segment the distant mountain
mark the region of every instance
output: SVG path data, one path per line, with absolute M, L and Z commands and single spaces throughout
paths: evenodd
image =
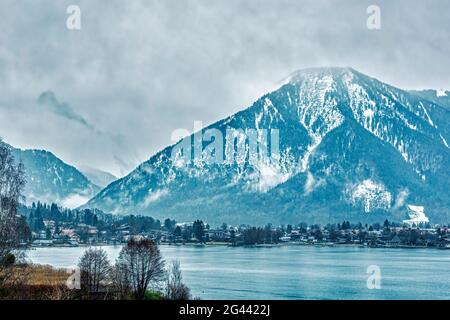
M 433 102 L 442 106 L 448 110 L 450 111 L 450 91 L 442 90 L 412 90 L 411 93 Z
M 83 174 L 93 183 L 98 186 L 102 188 L 106 187 L 107 185 L 118 179 L 114 175 L 108 172 L 87 166 L 81 166 L 80 169 Z
M 250 129 L 256 129 L 260 143 L 265 129 L 279 129 L 279 156 L 267 161 L 260 160 L 251 162 L 248 156 L 236 162 L 213 164 L 209 161 L 195 159 L 186 163 L 171 158 L 179 146 L 170 146 L 159 152 L 143 163 L 127 176 L 110 184 L 87 203 L 85 207 L 95 207 L 108 212 L 146 214 L 159 218 L 171 217 L 183 222 L 199 218 L 212 223 L 298 223 L 302 221 L 323 223 L 347 220 L 364 222 L 389 220 L 402 221 L 409 218 L 408 206 L 423 207 L 424 219 L 428 218 L 431 223 L 450 221 L 450 111 L 430 98 L 396 88 L 349 68 L 319 68 L 297 71 L 277 90 L 263 96 L 248 108 L 203 129 L 203 133 L 214 129 L 224 135 Z M 245 136 L 241 139 L 247 150 L 251 148 Z M 203 153 L 207 159 L 213 155 L 208 148 Z M 198 134 L 189 137 L 192 144 Z M 209 142 L 203 142 L 203 147 L 210 146 Z
M 54 202 L 69 208 L 74 208 L 84 203 L 101 189 L 94 184 L 84 175 L 74 167 L 65 163 L 50 152 L 42 150 L 23 150 L 12 147 L 12 152 L 16 159 L 24 163 L 27 183 L 24 192 L 27 204 L 38 201 L 50 203 Z

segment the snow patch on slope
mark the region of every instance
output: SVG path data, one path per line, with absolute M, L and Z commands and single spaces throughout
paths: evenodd
M 382 183 L 378 183 L 370 179 L 368 179 L 356 185 L 350 186 L 346 191 L 346 195 L 348 199 L 354 205 L 361 205 L 366 213 L 369 213 L 377 209 L 388 209 L 391 207 L 392 197 L 391 193 L 387 191 L 385 187 Z
M 300 172 L 306 172 L 308 168 L 309 159 L 321 142 L 323 138 L 330 132 L 340 126 L 344 121 L 344 117 L 339 110 L 337 100 L 331 93 L 336 92 L 335 82 L 332 74 L 319 77 L 316 75 L 307 75 L 294 82 L 299 88 L 299 100 L 297 110 L 299 121 L 307 131 L 312 141 L 307 148 L 303 156 L 299 162 L 300 168 Z
M 442 89 L 436 91 L 436 96 L 439 97 L 446 97 L 447 95 L 446 90 Z
M 418 225 L 422 223 L 428 223 L 430 219 L 426 216 L 425 212 L 425 208 L 422 206 L 409 205 L 407 206 L 408 210 L 409 219 L 403 221 L 403 223 L 407 224 L 411 226 L 414 225 Z
M 430 116 L 428 113 L 427 109 L 424 106 L 422 102 L 419 103 L 421 104 L 419 104 L 422 109 L 423 110 L 426 117 L 428 121 L 431 126 L 435 127 L 435 125 Z
M 446 140 L 442 135 L 441 133 L 440 136 L 444 144 L 447 148 L 450 148 Z

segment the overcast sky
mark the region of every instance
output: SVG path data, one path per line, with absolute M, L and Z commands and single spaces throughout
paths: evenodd
M 388 83 L 407 89 L 434 88 L 450 88 L 450 4 L 449 0 L 411 1 L 385 1 L 341 0 L 337 1 L 267 0 L 116 0 L 57 1 L 51 0 L 2 0 L 0 4 L 0 136 L 16 147 L 48 149 L 65 161 L 77 166 L 86 165 L 109 171 L 120 177 L 169 143 L 172 131 L 178 128 L 192 129 L 194 120 L 200 120 L 207 124 L 247 107 L 261 95 L 274 88 L 280 81 L 297 69 L 320 66 L 349 66 Z M 72 31 L 66 28 L 66 8 L 72 4 L 80 5 L 82 30 Z M 366 9 L 372 3 L 381 7 L 381 30 L 368 30 L 366 26 Z

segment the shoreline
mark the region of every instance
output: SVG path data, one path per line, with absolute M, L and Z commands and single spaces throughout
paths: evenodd
M 204 244 L 196 243 L 159 243 L 158 245 L 166 247 L 189 247 L 196 248 L 219 247 L 242 248 L 274 248 L 292 246 L 322 247 L 352 247 L 359 248 L 382 249 L 423 249 L 446 250 L 450 250 L 450 247 L 415 246 L 401 245 L 374 245 L 376 246 L 358 244 L 344 243 L 310 243 L 290 242 L 286 242 L 275 244 L 266 244 L 244 245 L 234 245 L 234 246 L 227 242 L 213 242 Z M 26 247 L 27 250 L 32 250 L 38 248 L 74 248 L 105 247 L 119 247 L 124 245 L 124 243 L 111 244 L 105 243 L 101 243 L 97 244 L 80 244 L 76 246 L 70 245 L 33 246 Z

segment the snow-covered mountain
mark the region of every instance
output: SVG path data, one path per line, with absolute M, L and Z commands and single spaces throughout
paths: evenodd
M 262 97 L 248 108 L 203 129 L 203 134 L 214 129 L 226 136 L 227 132 L 236 133 L 250 129 L 257 132 L 259 142 L 263 141 L 264 130 L 278 129 L 279 151 L 269 160 L 250 161 L 250 157 L 233 162 L 215 163 L 208 162 L 208 149 L 202 152 L 207 156 L 180 165 L 172 156 L 180 145 L 170 146 L 154 155 L 127 176 L 112 183 L 87 203 L 85 207 L 95 207 L 109 212 L 147 214 L 160 218 L 171 217 L 181 221 L 203 219 L 211 223 L 298 223 L 302 221 L 324 223 L 334 221 L 381 221 L 386 218 L 401 221 L 408 217 L 407 206 L 424 207 L 424 213 L 431 222 L 448 222 L 450 218 L 450 146 L 450 111 L 436 101 L 396 88 L 349 68 L 318 68 L 298 71 L 290 76 L 280 88 Z M 245 137 L 241 141 L 248 150 L 252 149 Z M 209 146 L 209 142 L 203 141 L 203 148 Z M 193 142 L 199 133 L 190 137 Z
M 102 188 L 106 187 L 107 186 L 112 182 L 118 179 L 117 178 L 117 177 L 110 173 L 105 171 L 101 170 L 88 166 L 80 166 L 79 168 L 84 175 L 94 184 Z
M 65 163 L 50 152 L 42 150 L 23 150 L 15 148 L 11 148 L 13 154 L 16 159 L 24 164 L 27 183 L 24 192 L 27 204 L 38 201 L 50 203 L 54 202 L 66 207 L 74 208 L 84 203 L 101 189 L 94 184 L 84 175 L 74 167 Z

